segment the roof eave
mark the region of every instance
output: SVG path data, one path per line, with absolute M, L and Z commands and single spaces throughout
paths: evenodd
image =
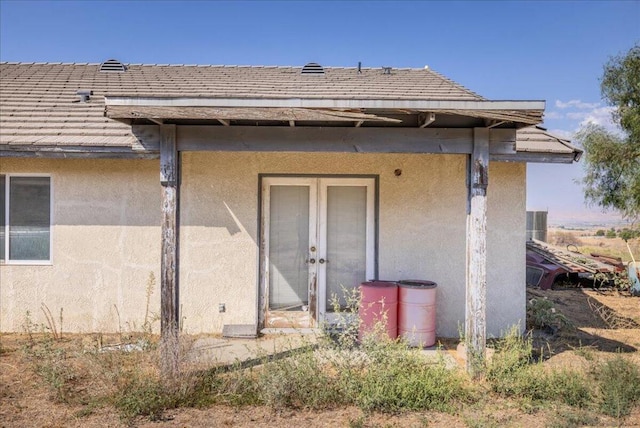
M 199 97 L 159 97 L 119 96 L 107 95 L 105 99 L 105 117 L 119 120 L 135 118 L 166 119 L 186 118 L 199 109 L 217 108 L 222 109 L 239 109 L 261 111 L 281 109 L 298 109 L 309 110 L 320 109 L 342 111 L 380 112 L 397 110 L 406 113 L 412 112 L 418 114 L 423 112 L 440 113 L 493 120 L 505 123 L 512 123 L 519 127 L 541 123 L 545 105 L 545 101 L 520 101 L 504 100 L 500 101 L 478 100 L 431 100 L 409 99 L 299 98 L 221 98 Z M 242 120 L 243 116 L 234 118 Z M 209 119 L 220 119 L 213 116 Z
M 517 153 L 504 155 L 502 154 L 492 154 L 490 158 L 493 161 L 514 162 L 537 163 L 571 164 L 575 162 L 578 162 L 583 152 L 579 150 L 578 151 L 569 153 L 545 152 L 528 152 L 518 151 Z

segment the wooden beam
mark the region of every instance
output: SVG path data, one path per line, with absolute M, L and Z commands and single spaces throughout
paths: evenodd
M 230 126 L 230 121 L 225 119 L 217 119 L 219 123 L 220 123 L 225 126 Z
M 361 127 L 364 122 L 364 120 L 360 120 L 355 123 L 355 127 L 359 128 L 360 127 Z
M 289 120 L 289 126 L 291 127 L 295 127 L 295 120 Z
M 0 147 L 0 158 L 6 157 L 21 158 L 53 158 L 57 159 L 62 158 L 79 158 L 83 159 L 90 158 L 119 159 L 158 159 L 159 156 L 157 151 L 149 152 L 145 151 L 137 152 L 133 151 L 129 148 L 122 150 L 115 150 L 109 147 L 39 147 L 35 148 L 30 146 L 28 147 L 12 147 L 8 150 Z
M 397 128 L 341 127 L 335 128 L 287 126 L 271 127 L 236 126 L 227 127 L 213 126 L 189 126 L 177 126 L 179 151 L 248 151 L 271 152 L 356 152 L 355 145 L 363 153 L 424 153 L 447 154 L 468 154 L 472 153 L 473 130 L 468 128 Z M 504 155 L 515 154 L 515 129 L 495 129 L 490 131 L 490 153 Z M 139 140 L 139 144 L 149 150 L 158 149 L 159 135 L 157 127 L 149 125 L 133 125 L 133 132 Z
M 175 125 L 160 125 L 160 182 L 162 186 L 162 217 L 161 240 L 161 363 L 161 370 L 164 381 L 172 382 L 178 374 L 179 350 L 178 336 L 179 330 L 179 323 L 178 302 L 179 298 L 178 277 L 178 226 L 179 204 L 179 166 Z
M 426 117 L 425 115 L 423 122 L 420 125 L 419 127 L 421 128 L 425 128 L 434 122 L 436 118 L 436 114 L 432 112 L 426 113 Z
M 571 164 L 575 162 L 578 162 L 579 158 L 578 154 L 574 153 L 547 153 L 525 152 L 520 152 L 510 155 L 490 155 L 490 161 L 512 162 L 541 163 Z
M 466 294 L 465 321 L 466 367 L 470 375 L 474 377 L 480 376 L 484 371 L 486 340 L 486 230 L 487 222 L 486 218 L 489 158 L 489 130 L 485 128 L 474 128 L 473 150 L 468 163 L 468 203 L 467 236 Z
M 438 100 L 376 99 L 342 98 L 338 99 L 329 97 L 315 98 L 301 98 L 297 97 L 285 98 L 252 98 L 248 97 L 234 98 L 225 98 L 209 96 L 185 97 L 169 97 L 119 96 L 105 96 L 105 103 L 107 107 L 121 106 L 136 107 L 204 107 L 227 108 L 278 108 L 331 109 L 337 110 L 356 109 L 398 109 L 431 111 L 452 110 L 474 110 L 491 111 L 495 110 L 528 111 L 533 110 L 541 114 L 545 108 L 545 101 L 535 100 L 516 101 L 512 100 Z
M 178 120 L 183 119 L 222 120 L 280 121 L 317 121 L 339 122 L 359 120 L 365 120 L 377 122 L 398 123 L 403 122 L 399 119 L 376 114 L 364 113 L 357 111 L 347 111 L 327 109 L 287 108 L 278 107 L 264 108 L 230 107 L 181 107 L 159 106 L 106 106 L 105 115 L 110 118 L 117 119 L 146 119 L 154 121 L 164 119 Z
M 508 122 L 505 120 L 500 120 L 502 121 L 497 120 L 493 120 L 485 126 L 490 129 L 501 125 Z

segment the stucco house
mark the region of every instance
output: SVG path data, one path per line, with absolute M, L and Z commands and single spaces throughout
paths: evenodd
M 45 304 L 57 318 L 62 309 L 64 332 L 111 332 L 141 327 L 148 311 L 173 321 L 188 333 L 216 333 L 228 326 L 248 326 L 252 330 L 313 327 L 332 320 L 331 297 L 368 279 L 423 279 L 437 282 L 437 336 L 455 337 L 466 319 L 467 331 L 495 336 L 525 319 L 525 175 L 527 162 L 571 163 L 579 159 L 580 151 L 539 127 L 545 110 L 543 101 L 490 101 L 429 69 L 323 67 L 313 63 L 300 67 L 165 65 L 124 64 L 114 60 L 100 64 L 0 63 L 0 331 L 21 331 L 27 312 L 35 323 L 45 323 L 41 305 Z

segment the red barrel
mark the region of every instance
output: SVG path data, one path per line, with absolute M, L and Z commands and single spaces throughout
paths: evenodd
M 398 306 L 398 287 L 395 282 L 383 281 L 373 281 L 361 283 L 360 287 L 361 299 L 359 309 L 360 326 L 359 331 L 359 339 L 361 340 L 367 334 L 372 332 L 377 324 L 384 323 L 387 336 L 391 339 L 396 339 L 398 334 L 397 324 Z
M 399 288 L 398 325 L 398 334 L 407 340 L 411 346 L 418 347 L 418 346 L 427 347 L 433 346 L 436 341 L 436 289 L 437 285 L 436 282 L 415 280 L 403 280 L 398 282 Z

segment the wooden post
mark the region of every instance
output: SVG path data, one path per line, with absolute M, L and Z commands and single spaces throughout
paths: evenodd
M 473 151 L 469 158 L 468 167 L 469 178 L 468 185 L 467 249 L 466 284 L 465 338 L 467 363 L 467 370 L 471 376 L 476 377 L 482 374 L 484 370 L 486 338 L 486 197 L 488 182 L 489 152 L 489 130 L 485 128 L 474 128 L 474 137 Z
M 178 338 L 179 326 L 178 301 L 178 241 L 179 181 L 179 167 L 176 140 L 176 126 L 161 124 L 160 129 L 160 180 L 162 187 L 162 217 L 161 272 L 161 371 L 164 382 L 173 382 L 178 374 L 179 348 Z

